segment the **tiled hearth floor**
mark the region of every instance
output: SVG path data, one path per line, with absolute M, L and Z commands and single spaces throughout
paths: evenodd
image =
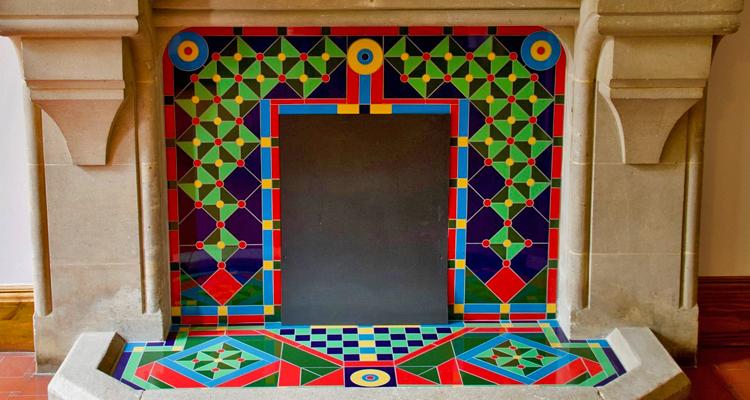
M 115 377 L 135 388 L 149 389 L 204 387 L 321 386 L 374 387 L 383 386 L 438 385 L 556 384 L 590 386 L 605 384 L 625 372 L 605 340 L 568 341 L 554 320 L 528 323 L 426 325 L 418 326 L 285 327 L 271 325 L 261 328 L 257 326 L 203 327 L 175 327 L 166 342 L 129 343 L 114 372 Z
M 697 368 L 684 368 L 692 383 L 692 394 L 691 399 L 700 400 L 750 400 L 750 355 L 750 348 L 716 348 L 699 350 L 699 364 Z M 47 398 L 46 387 L 51 377 L 50 375 L 34 375 L 33 353 L 0 353 L 0 400 L 13 399 L 39 400 Z

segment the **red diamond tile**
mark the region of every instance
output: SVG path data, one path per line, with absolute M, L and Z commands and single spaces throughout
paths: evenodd
M 218 302 L 223 305 L 236 294 L 242 286 L 237 280 L 232 277 L 230 273 L 223 269 L 219 269 L 202 285 L 205 291 L 210 295 Z
M 498 298 L 507 303 L 511 299 L 524 287 L 525 283 L 513 270 L 508 267 L 504 267 L 489 280 L 486 285 Z

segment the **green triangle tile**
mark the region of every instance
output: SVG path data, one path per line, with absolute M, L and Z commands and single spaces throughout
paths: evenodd
M 547 303 L 547 269 L 546 267 L 541 271 L 525 285 L 523 289 L 516 294 L 510 301 L 512 303 Z
M 200 82 L 197 82 L 193 84 L 194 92 L 194 94 L 200 98 L 198 99 L 205 100 L 210 100 L 213 98 L 214 94 L 210 91 Z
M 288 345 L 284 345 L 281 357 L 284 360 L 302 368 L 327 367 L 335 366 L 335 364 L 299 349 Z
M 489 36 L 473 51 L 475 57 L 486 57 L 489 53 L 493 51 L 493 37 Z
M 470 264 L 465 271 L 465 303 L 496 303 L 500 300 L 486 286 L 471 270 Z
M 202 68 L 198 74 L 199 79 L 211 79 L 216 73 L 217 75 L 217 65 L 216 61 L 211 60 L 207 65 Z
M 439 365 L 455 356 L 450 343 L 445 343 L 424 353 L 401 364 L 403 366 L 435 366 Z
M 227 304 L 230 305 L 263 305 L 262 276 L 262 270 L 259 270 L 251 279 L 246 282 L 243 286 Z M 258 339 L 255 344 L 243 341 L 269 354 L 279 355 L 281 343 L 269 338 L 265 336 L 258 337 Z M 274 351 L 278 348 L 279 351 Z
M 300 376 L 301 385 L 304 385 L 320 377 L 320 376 L 315 374 L 311 372 L 306 369 L 302 369 L 301 372 L 301 378 Z
M 324 39 L 325 45 L 325 51 L 329 54 L 331 58 L 341 58 L 346 56 L 346 53 L 333 42 L 327 35 Z
M 450 41 L 450 37 L 446 36 L 430 51 L 431 56 L 434 57 L 442 57 L 448 52 L 449 52 Z
M 402 36 L 397 42 L 384 53 L 384 56 L 388 58 L 393 57 L 397 58 L 403 53 L 405 52 L 406 47 L 405 42 L 406 44 L 406 37 Z
M 217 70 L 220 70 L 222 72 L 220 73 L 224 78 L 224 76 L 228 77 L 228 75 L 225 75 L 224 72 L 228 72 L 234 75 L 239 74 L 239 62 L 232 56 L 222 56 L 219 61 L 220 65 L 217 65 Z M 224 70 L 221 69 L 222 65 L 226 69 Z
M 266 377 L 255 381 L 249 384 L 243 387 L 276 387 L 278 384 L 278 373 L 274 373 Z
M 428 366 L 399 366 L 399 368 L 416 375 L 420 375 L 430 369 L 432 369 L 436 367 Z
M 340 367 L 336 366 L 333 366 L 329 367 L 313 367 L 305 368 L 305 369 L 318 376 L 324 376 L 330 373 L 340 369 Z
M 153 385 L 154 388 L 161 389 L 172 389 L 173 387 L 153 377 L 149 377 L 148 382 L 149 384 Z
M 423 97 L 426 97 L 427 86 L 426 82 L 423 81 L 421 77 L 417 78 L 409 78 L 408 81 L 411 86 Z
M 232 78 L 222 77 L 219 81 L 217 85 L 217 95 L 221 96 L 230 89 L 235 86 L 237 82 L 235 80 L 232 76 Z
M 469 94 L 470 89 L 470 85 L 467 81 L 464 76 L 460 76 L 462 77 L 453 77 L 451 81 L 451 84 L 460 92 L 465 96 L 468 97 L 470 93 Z
M 321 85 L 322 81 L 321 78 L 310 78 L 305 82 L 303 84 L 303 97 L 307 98 L 317 87 Z
M 186 99 L 179 99 L 175 101 L 175 103 L 190 116 L 195 116 L 196 114 L 196 104 L 191 101 L 192 100 Z
M 539 98 L 533 105 L 532 109 L 534 115 L 539 115 L 554 103 L 554 99 L 545 99 Z
M 464 385 L 474 386 L 483 385 L 496 385 L 493 383 L 485 380 L 463 371 L 460 371 L 461 376 L 461 380 Z
M 238 52 L 244 57 L 255 57 L 256 53 L 247 42 L 244 41 L 241 37 L 237 37 L 236 40 L 237 52 Z
M 430 381 L 438 384 L 440 383 L 439 376 L 437 369 L 433 367 L 419 375 L 420 376 Z
M 514 74 L 519 78 L 528 78 L 531 74 L 524 66 L 522 63 L 517 60 L 512 62 L 512 69 Z
M 281 37 L 281 52 L 283 52 L 288 58 L 291 57 L 298 57 L 300 53 L 285 37 Z
M 475 78 L 479 78 L 484 79 L 486 76 L 488 72 L 483 68 L 475 61 L 471 61 L 467 64 L 469 64 L 469 73 L 475 77 Z

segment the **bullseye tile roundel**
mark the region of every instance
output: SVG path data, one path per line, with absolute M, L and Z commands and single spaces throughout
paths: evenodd
M 521 54 L 524 62 L 531 68 L 540 71 L 547 70 L 555 66 L 560 56 L 561 49 L 560 43 L 553 33 L 545 31 L 538 31 L 525 38 L 522 45 Z
M 168 46 L 168 53 L 172 62 L 176 68 L 185 71 L 192 71 L 196 70 L 202 66 L 208 57 L 208 45 L 205 39 L 197 33 L 191 32 L 181 32 L 173 37 Z

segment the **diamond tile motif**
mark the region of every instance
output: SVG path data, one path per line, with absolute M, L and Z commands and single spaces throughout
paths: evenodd
M 556 36 L 538 27 L 388 27 L 190 28 L 172 37 L 164 56 L 164 103 L 167 158 L 173 323 L 182 324 L 234 325 L 278 323 L 282 309 L 280 232 L 284 218 L 279 206 L 279 189 L 285 180 L 278 168 L 279 140 L 278 117 L 287 114 L 415 114 L 438 113 L 451 115 L 451 150 L 448 263 L 447 268 L 450 320 L 498 322 L 555 318 L 558 234 L 566 57 Z M 341 356 L 349 351 L 342 343 Z
M 115 378 L 133 387 L 147 390 L 196 387 L 223 387 L 330 386 L 366 388 L 420 385 L 556 384 L 588 386 L 600 386 L 623 374 L 624 370 L 605 340 L 567 341 L 555 321 L 494 324 L 472 324 L 458 323 L 436 326 L 305 326 L 285 327 L 274 323 L 264 329 L 256 326 L 200 327 L 174 327 L 166 342 L 128 343 L 113 373 Z M 341 349 L 357 349 L 341 353 Z

